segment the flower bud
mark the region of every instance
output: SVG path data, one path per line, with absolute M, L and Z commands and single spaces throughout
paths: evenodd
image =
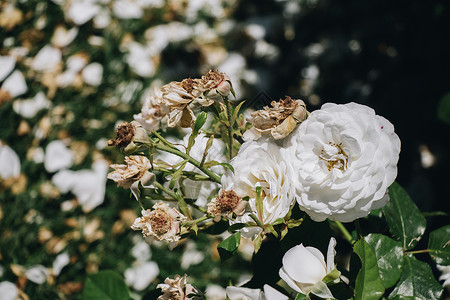
M 143 143 L 150 141 L 148 135 L 146 131 L 140 123 L 136 121 L 132 121 L 131 123 L 127 122 L 124 122 L 119 125 L 116 130 L 116 139 L 112 141 L 112 139 L 108 141 L 108 146 L 117 146 L 122 149 L 125 154 L 130 154 L 134 152 L 138 149 L 138 145 L 134 142 Z
M 225 73 L 221 73 L 217 71 L 210 71 L 206 75 L 202 76 L 202 78 L 199 85 L 199 89 L 204 90 L 204 96 L 209 99 L 216 101 L 223 101 L 223 98 L 228 97 L 232 87 L 230 79 Z

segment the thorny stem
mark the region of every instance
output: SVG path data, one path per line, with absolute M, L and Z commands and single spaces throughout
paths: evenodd
M 199 223 L 206 220 L 210 218 L 209 214 L 204 216 L 199 218 L 191 221 L 184 222 L 183 225 L 186 226 L 191 226 L 191 225 Z
M 201 163 L 185 153 L 184 153 L 179 150 L 175 148 L 171 148 L 171 147 L 159 144 L 157 144 L 153 146 L 157 149 L 165 151 L 176 155 L 187 160 L 193 165 L 199 169 L 203 172 L 213 181 L 217 183 L 220 183 L 221 181 L 220 177 L 213 172 L 211 171 L 207 168 L 203 166 L 201 166 Z
M 224 101 L 226 105 L 227 115 L 229 126 L 227 126 L 228 132 L 228 136 L 229 138 L 228 143 L 229 151 L 229 155 L 230 161 L 233 157 L 233 144 L 232 125 L 233 127 L 232 120 L 232 110 L 230 100 L 229 102 L 227 98 L 224 98 Z

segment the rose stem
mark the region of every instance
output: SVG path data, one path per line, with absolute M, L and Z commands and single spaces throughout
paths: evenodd
M 229 142 L 229 155 L 230 161 L 233 157 L 233 144 L 232 125 L 233 127 L 232 120 L 232 110 L 230 100 L 229 102 L 227 98 L 224 98 L 224 101 L 226 105 L 227 115 L 229 126 L 227 126 L 229 139 L 228 144 Z
M 343 236 L 350 244 L 354 244 L 355 241 L 353 241 L 352 237 L 348 230 L 345 227 L 340 221 L 330 221 L 335 224 L 337 228 Z

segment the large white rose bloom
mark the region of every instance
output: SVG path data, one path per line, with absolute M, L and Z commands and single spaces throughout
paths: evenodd
M 260 140 L 244 142 L 241 147 L 237 155 L 230 162 L 234 169 L 234 173 L 229 170 L 225 173 L 221 180 L 223 190 L 232 190 L 241 198 L 247 196 L 249 197 L 249 206 L 253 214 L 259 217 L 256 207 L 256 186 L 262 186 L 261 196 L 263 200 L 263 205 L 262 218 L 259 220 L 264 224 L 270 224 L 279 218 L 285 217 L 291 207 L 295 202 L 295 184 L 294 186 L 295 173 L 291 164 L 285 160 L 280 149 L 283 149 L 274 142 L 268 139 L 258 139 Z M 246 227 L 240 230 L 244 238 L 253 238 L 263 230 L 258 227 Z M 243 215 L 236 218 L 236 222 L 240 223 L 253 222 L 248 212 Z
M 387 189 L 393 182 L 397 175 L 397 165 L 400 149 L 400 140 L 394 131 L 393 125 L 386 119 L 375 114 L 374 110 L 366 106 L 354 103 L 342 105 L 327 103 L 319 110 L 314 111 L 285 141 L 286 151 L 292 162 L 297 173 L 296 188 L 299 196 L 297 200 L 301 208 L 315 221 L 322 221 L 327 218 L 344 222 L 349 222 L 368 215 L 370 210 L 380 208 L 386 204 L 389 199 Z

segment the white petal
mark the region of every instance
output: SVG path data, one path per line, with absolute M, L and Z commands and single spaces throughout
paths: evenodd
M 131 250 L 131 252 L 136 261 L 141 262 L 145 262 L 151 259 L 151 251 L 150 247 L 148 243 L 142 240 L 139 241 L 139 242 L 135 244 Z
M 101 64 L 97 63 L 91 63 L 83 69 L 82 73 L 82 77 L 84 81 L 88 84 L 95 86 L 96 86 L 100 85 L 102 81 L 103 71 L 103 67 Z
M 331 237 L 330 239 L 328 248 L 327 253 L 327 274 L 332 271 L 335 267 L 334 260 L 334 258 L 336 254 L 335 247 L 337 242 L 336 241 L 334 237 Z
M 26 275 L 27 279 L 39 285 L 45 283 L 49 274 L 49 273 L 48 269 L 41 265 L 36 265 L 26 270 Z
M 72 151 L 66 147 L 63 141 L 56 140 L 49 143 L 46 148 L 45 158 L 44 165 L 46 170 L 50 173 L 66 168 L 72 167 L 74 157 Z
M 322 280 L 325 275 L 326 275 L 325 262 L 321 260 L 315 255 L 301 244 L 294 247 L 287 251 L 283 258 L 283 267 L 288 275 L 296 282 L 303 283 L 314 284 Z
M 74 27 L 69 30 L 67 30 L 64 26 L 60 25 L 58 26 L 57 26 L 51 40 L 52 45 L 56 47 L 62 48 L 68 45 L 74 40 L 78 33 L 78 27 Z
M 67 252 L 65 252 L 58 255 L 52 265 L 53 273 L 56 276 L 58 276 L 63 268 L 70 263 L 70 258 Z
M 27 92 L 28 88 L 23 75 L 19 70 L 15 70 L 3 83 L 1 89 L 4 91 L 8 91 L 11 97 L 14 98 Z
M 21 166 L 19 157 L 13 149 L 6 145 L 2 145 L 0 141 L 0 166 L 1 164 L 0 173 L 0 178 L 5 179 L 19 177 L 20 173 Z
M 253 289 L 241 287 L 228 286 L 226 289 L 226 293 L 230 300 L 259 300 L 263 298 L 262 291 L 259 289 Z
M 221 300 L 226 299 L 226 289 L 218 285 L 208 285 L 205 291 L 205 295 L 207 300 Z
M 0 282 L 0 291 L 1 299 L 4 300 L 16 300 L 18 297 L 18 290 L 16 286 L 16 285 L 11 282 L 7 281 L 2 281 L 4 282 Z
M 266 284 L 263 286 L 265 296 L 264 294 L 266 300 L 286 300 L 290 299 L 288 297 L 277 290 Z
M 53 47 L 49 45 L 46 45 L 38 52 L 34 59 L 32 64 L 32 68 L 37 71 L 50 71 L 57 67 L 61 60 L 62 55 L 61 52 L 58 48 Z
M 52 182 L 62 193 L 66 193 L 70 191 L 74 186 L 77 180 L 76 172 L 69 170 L 62 170 L 58 172 L 52 177 Z
M 136 267 L 127 269 L 124 275 L 126 284 L 136 290 L 141 291 L 145 289 L 159 274 L 159 270 L 158 265 L 154 262 L 150 261 Z
M 0 81 L 3 81 L 6 77 L 6 76 L 10 74 L 14 68 L 16 61 L 14 57 L 10 56 L 0 56 Z

